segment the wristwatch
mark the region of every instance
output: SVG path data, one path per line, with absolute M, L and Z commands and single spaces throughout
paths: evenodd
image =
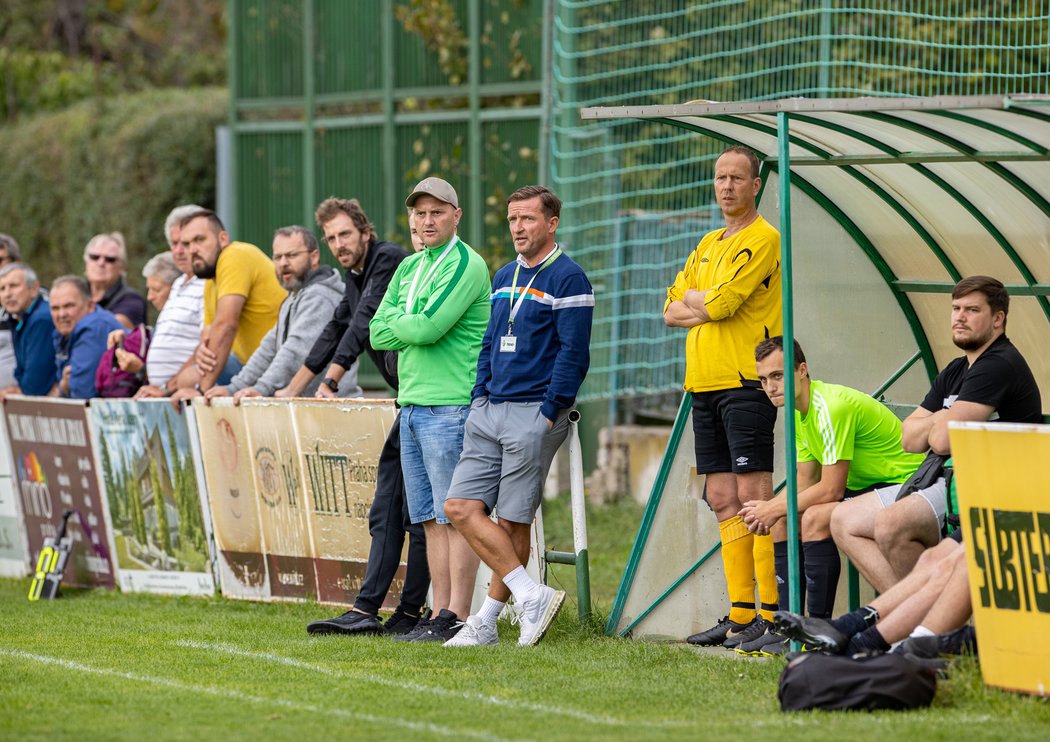
M 333 392 L 338 392 L 340 382 L 330 377 L 325 377 L 322 382 L 326 386 Z

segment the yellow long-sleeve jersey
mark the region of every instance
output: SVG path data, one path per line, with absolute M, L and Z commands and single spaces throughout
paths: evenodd
M 723 239 L 724 229 L 715 230 L 704 236 L 668 290 L 664 310 L 674 301 L 681 301 L 688 289 L 706 291 L 705 307 L 712 320 L 690 329 L 686 341 L 686 372 L 684 389 L 691 392 L 714 391 L 758 384 L 754 348 L 764 339 L 782 333 L 781 275 L 780 270 L 780 234 L 760 215 L 755 221 L 731 237 Z

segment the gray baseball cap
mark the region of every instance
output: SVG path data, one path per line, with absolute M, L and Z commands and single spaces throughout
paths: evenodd
M 445 180 L 434 177 L 428 177 L 419 182 L 405 201 L 406 207 L 412 207 L 420 196 L 428 195 L 450 204 L 458 209 L 458 197 L 454 188 Z

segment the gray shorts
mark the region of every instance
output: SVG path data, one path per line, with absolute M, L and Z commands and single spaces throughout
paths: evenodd
M 489 514 L 495 509 L 499 517 L 515 523 L 531 523 L 541 502 L 543 487 L 553 458 L 568 434 L 568 410 L 561 411 L 552 429 L 540 412 L 541 402 L 491 402 L 486 398 L 478 398 L 472 404 L 465 425 L 462 453 L 449 486 L 448 497 L 483 501 Z
M 945 478 L 941 477 L 934 484 L 927 488 L 913 492 L 910 496 L 919 496 L 930 505 L 939 527 L 944 528 L 947 508 L 947 490 Z M 883 508 L 888 507 L 893 504 L 902 485 L 897 484 L 873 490 L 878 494 Z

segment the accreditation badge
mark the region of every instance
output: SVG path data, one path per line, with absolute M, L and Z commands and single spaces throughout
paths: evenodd
M 510 335 L 501 336 L 500 343 L 500 353 L 512 353 L 516 352 L 516 336 Z

